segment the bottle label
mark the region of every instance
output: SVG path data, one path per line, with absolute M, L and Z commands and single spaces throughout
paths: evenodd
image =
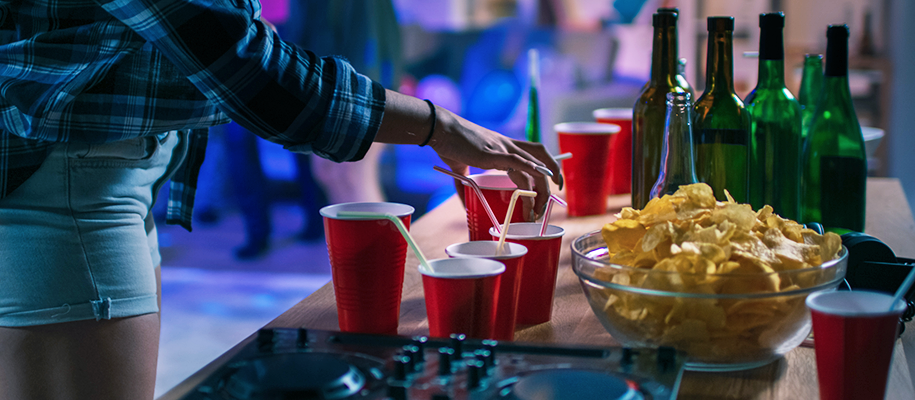
M 746 146 L 748 145 L 749 137 L 748 131 L 743 129 L 702 129 L 694 136 L 694 144 L 698 145 L 709 144 L 741 145 Z
M 864 230 L 866 189 L 866 163 L 864 159 L 854 157 L 822 156 L 820 163 L 821 223 L 826 227 L 851 229 L 860 232 Z

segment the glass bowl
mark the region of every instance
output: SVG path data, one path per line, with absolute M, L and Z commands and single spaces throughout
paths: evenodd
M 625 346 L 638 347 L 671 346 L 687 354 L 686 369 L 713 371 L 739 370 L 753 368 L 767 364 L 779 358 L 802 343 L 811 330 L 810 314 L 805 304 L 806 296 L 817 291 L 834 290 L 845 277 L 848 251 L 843 247 L 835 259 L 816 267 L 767 273 L 694 274 L 630 267 L 608 263 L 608 252 L 600 231 L 594 231 L 578 238 L 572 243 L 573 267 L 593 312 L 611 336 Z

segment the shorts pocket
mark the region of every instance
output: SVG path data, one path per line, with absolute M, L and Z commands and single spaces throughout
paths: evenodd
M 90 160 L 133 160 L 135 161 L 146 160 L 154 156 L 160 147 L 160 143 L 158 138 L 153 136 L 135 138 L 105 143 L 82 143 L 72 142 L 69 144 L 68 155 L 72 158 Z

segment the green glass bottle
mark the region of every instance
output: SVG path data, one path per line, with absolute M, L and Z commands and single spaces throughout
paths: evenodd
M 758 74 L 758 84 L 744 101 L 751 116 L 749 177 L 749 202 L 756 210 L 770 204 L 776 213 L 786 218 L 796 220 L 800 219 L 800 184 L 802 143 L 801 130 L 802 111 L 799 103 L 785 85 L 783 31 L 785 14 L 778 12 L 763 14 L 759 16 L 760 36 Z
M 699 180 L 711 186 L 718 200 L 726 200 L 725 189 L 741 204 L 748 201 L 749 136 L 750 126 L 750 115 L 741 100 L 734 91 L 733 76 L 733 37 L 734 21 L 733 17 L 708 17 L 708 40 L 706 86 L 704 93 L 696 101 L 694 107 L 694 139 L 696 154 L 696 169 Z
M 529 95 L 528 112 L 526 127 L 526 137 L 527 141 L 537 143 L 541 142 L 540 131 L 539 106 L 538 89 L 540 84 L 539 80 L 539 52 L 535 49 L 530 49 L 528 52 L 530 81 Z
M 653 23 L 654 31 L 650 80 L 639 96 L 633 108 L 632 147 L 632 207 L 642 209 L 650 199 L 650 190 L 657 180 L 659 173 L 664 126 L 664 120 L 667 108 L 666 95 L 671 92 L 687 92 L 677 84 L 677 14 L 669 12 L 653 14 Z
M 680 186 L 699 182 L 695 170 L 692 132 L 691 99 L 690 93 L 667 93 L 667 108 L 665 121 L 664 138 L 662 144 L 661 161 L 659 177 L 653 186 L 650 193 L 651 198 L 659 197 L 676 192 Z
M 803 222 L 819 222 L 828 230 L 839 232 L 864 230 L 865 220 L 867 166 L 862 132 L 852 103 L 848 78 L 848 41 L 849 33 L 847 25 L 830 25 L 827 30 L 826 64 L 823 88 L 804 148 L 804 164 L 802 206 Z
M 822 91 L 823 79 L 823 58 L 822 54 L 806 54 L 805 57 L 802 72 L 802 78 L 798 96 L 798 100 L 802 108 L 802 138 L 806 140 L 818 100 Z

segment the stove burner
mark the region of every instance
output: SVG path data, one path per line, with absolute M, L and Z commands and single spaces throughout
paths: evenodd
M 222 393 L 232 399 L 245 400 L 249 399 L 306 400 L 342 399 L 357 393 L 365 386 L 366 378 L 359 369 L 335 355 L 324 353 L 289 353 L 277 354 L 246 361 L 235 365 L 236 370 L 223 379 Z
M 615 376 L 596 371 L 569 369 L 558 369 L 534 372 L 521 377 L 509 389 L 501 392 L 508 394 L 503 398 L 515 400 L 572 400 L 595 399 L 622 400 L 637 400 L 645 398 L 641 393 L 633 388 L 635 384 Z

